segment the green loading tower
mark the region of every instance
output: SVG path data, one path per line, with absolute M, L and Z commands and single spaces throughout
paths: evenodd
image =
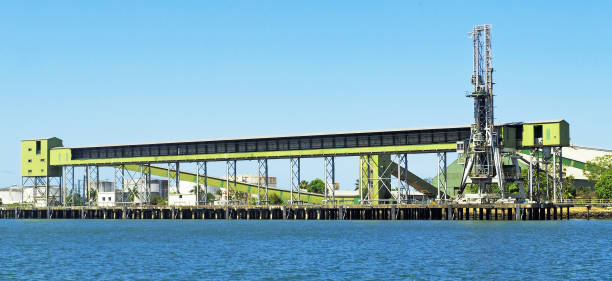
M 59 147 L 63 146 L 62 140 L 55 137 L 47 138 L 22 140 L 21 145 L 21 157 L 22 197 L 22 202 L 32 202 L 38 206 L 47 206 L 58 205 L 62 203 L 63 193 L 61 188 L 62 174 L 62 166 L 52 166 L 50 163 L 50 150 L 55 147 Z

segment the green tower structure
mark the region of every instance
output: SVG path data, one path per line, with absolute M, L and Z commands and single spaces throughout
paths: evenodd
M 62 140 L 55 137 L 50 138 L 30 139 L 21 141 L 21 158 L 22 194 L 22 201 L 27 202 L 32 202 L 36 205 L 41 205 L 48 206 L 61 204 L 63 196 L 61 187 L 62 173 L 62 167 L 51 165 L 50 154 L 50 150 L 55 147 L 59 147 L 63 146 Z

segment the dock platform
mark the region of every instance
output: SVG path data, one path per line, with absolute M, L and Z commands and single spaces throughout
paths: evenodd
M 570 219 L 570 205 L 540 204 L 480 204 L 476 205 L 460 204 L 403 204 L 401 205 L 318 205 L 299 206 L 279 205 L 264 206 L 250 205 L 237 205 L 215 206 L 208 205 L 196 206 L 126 206 L 104 207 L 99 206 L 17 207 L 6 207 L 0 208 L 0 219 L 153 219 L 182 219 L 215 220 L 225 219 L 234 220 L 383 220 L 555 220 Z

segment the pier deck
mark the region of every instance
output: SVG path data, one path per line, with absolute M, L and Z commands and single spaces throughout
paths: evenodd
M 5 219 L 196 219 L 203 220 L 212 219 L 275 220 L 553 220 L 570 219 L 570 206 L 566 205 L 544 204 L 483 204 L 476 205 L 464 204 L 407 204 L 403 205 L 329 205 L 287 206 L 283 205 L 269 206 L 239 205 L 213 206 L 209 205 L 195 206 L 126 206 L 104 207 L 100 206 L 44 207 L 6 207 L 0 208 L 0 218 Z

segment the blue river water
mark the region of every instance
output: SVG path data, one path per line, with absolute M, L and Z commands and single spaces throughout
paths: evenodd
M 390 279 L 409 280 L 517 280 L 522 279 L 545 280 L 573 279 L 610 280 L 612 276 L 612 221 L 525 221 L 517 222 L 475 221 L 257 221 L 87 220 L 0 220 L 0 280 L 24 279 L 31 280 L 192 280 L 202 279 L 223 280 L 250 279 L 281 280 L 303 279 L 320 280 L 347 280 L 351 279 L 382 280 Z

